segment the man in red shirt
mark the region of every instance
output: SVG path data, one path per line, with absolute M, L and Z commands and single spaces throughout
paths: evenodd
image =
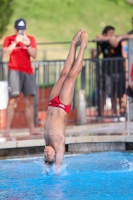
M 26 34 L 26 22 L 24 19 L 20 18 L 20 19 L 16 20 L 14 26 L 15 30 L 15 34 L 11 36 L 6 37 L 4 41 L 3 48 L 3 58 L 10 56 L 10 58 L 8 64 L 8 82 L 9 96 L 9 100 L 7 108 L 6 123 L 6 130 L 4 134 L 4 136 L 9 136 L 10 134 L 10 128 L 11 124 L 14 114 L 14 106 L 16 102 L 17 98 L 20 94 L 21 91 L 24 94 L 25 98 L 25 112 L 29 127 L 30 131 L 30 134 L 39 134 L 39 132 L 35 129 L 34 124 L 34 96 L 36 92 L 36 84 L 35 77 L 33 73 L 33 70 L 31 65 L 30 58 L 31 57 L 35 59 L 37 55 L 36 42 L 34 37 Z

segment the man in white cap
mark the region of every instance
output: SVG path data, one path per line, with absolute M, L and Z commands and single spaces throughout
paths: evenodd
M 16 20 L 14 26 L 15 30 L 15 34 L 10 36 L 7 36 L 4 41 L 3 48 L 3 58 L 10 56 L 10 58 L 8 64 L 8 80 L 9 96 L 9 100 L 7 109 L 6 120 L 6 129 L 4 135 L 6 137 L 10 136 L 10 128 L 11 124 L 14 114 L 14 106 L 16 102 L 17 98 L 20 94 L 21 91 L 24 95 L 25 99 L 25 111 L 26 117 L 28 122 L 30 135 L 35 134 L 41 134 L 35 129 L 34 124 L 34 96 L 36 92 L 36 83 L 34 73 L 31 65 L 30 58 L 31 57 L 35 59 L 37 55 L 36 42 L 34 37 L 26 34 L 26 21 L 22 18 Z

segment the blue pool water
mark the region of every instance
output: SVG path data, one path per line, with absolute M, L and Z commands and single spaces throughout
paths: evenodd
M 105 152 L 103 153 L 94 153 L 75 156 L 71 156 L 65 157 L 65 163 L 62 170 L 60 176 L 55 175 L 53 171 L 50 171 L 49 175 L 45 175 L 45 170 L 43 162 L 43 158 L 25 159 L 17 160 L 0 160 L 0 200 L 42 200 L 133 200 L 133 153 L 117 152 Z

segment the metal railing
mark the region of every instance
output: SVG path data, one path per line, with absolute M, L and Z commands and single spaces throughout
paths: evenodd
M 114 113 L 112 109 L 112 105 L 116 107 L 116 112 L 117 118 L 122 108 L 120 104 L 126 97 L 125 93 L 126 85 L 126 76 L 128 82 L 128 71 L 126 68 L 125 59 L 121 58 L 110 58 L 102 59 L 99 58 L 95 59 L 84 59 L 83 68 L 80 75 L 78 76 L 75 87 L 75 91 L 73 101 L 73 108 L 77 110 L 77 94 L 80 89 L 85 89 L 86 105 L 86 111 L 87 121 L 89 122 L 103 120 L 101 121 L 105 121 L 108 119 L 113 119 L 113 115 Z M 38 88 L 45 88 L 51 86 L 53 86 L 59 77 L 62 69 L 64 65 L 65 60 L 54 60 L 50 61 L 35 61 L 31 63 L 35 71 L 36 81 Z M 0 62 L 0 80 L 7 80 L 8 73 L 7 66 L 7 62 Z M 37 105 L 39 102 L 39 98 L 35 98 L 37 99 Z M 116 105 L 113 105 L 113 101 L 116 102 Z M 46 94 L 41 94 L 44 95 L 44 99 Z M 126 108 L 124 108 L 125 113 Z M 46 109 L 45 107 L 44 105 L 44 109 Z M 113 83 L 113 88 L 112 86 Z

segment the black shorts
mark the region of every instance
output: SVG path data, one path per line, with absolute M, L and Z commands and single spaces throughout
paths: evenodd
M 125 76 L 124 74 L 112 74 L 111 76 L 107 74 L 103 74 L 102 83 L 102 89 L 105 93 L 111 97 L 114 97 L 116 94 L 116 97 L 121 98 L 122 98 L 122 97 L 125 93 L 126 89 L 126 85 Z
M 19 96 L 20 92 L 21 92 L 25 95 L 23 96 L 31 95 L 35 95 L 36 93 L 36 87 L 37 89 L 36 85 L 35 76 L 34 74 L 29 74 L 21 72 L 14 70 L 9 70 L 8 73 L 8 87 L 9 95 L 10 97 L 15 96 Z

